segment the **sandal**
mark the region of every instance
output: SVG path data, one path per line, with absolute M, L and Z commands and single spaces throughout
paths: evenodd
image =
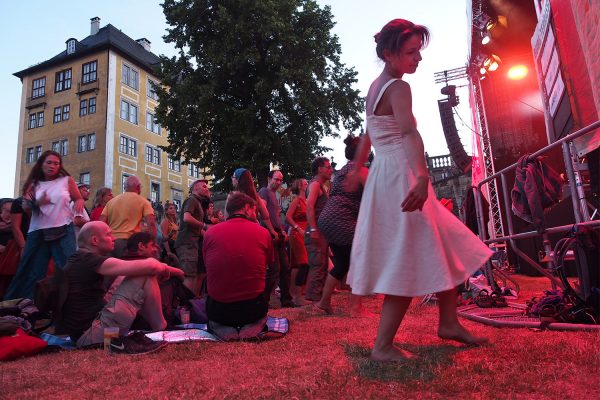
M 492 306 L 495 307 L 508 307 L 508 305 L 505 297 L 495 292 L 493 293 L 492 293 L 490 297 L 492 302 Z
M 478 294 L 474 299 L 475 304 L 479 307 L 484 308 L 491 308 L 493 305 L 493 301 L 489 294 L 487 290 L 483 289 Z

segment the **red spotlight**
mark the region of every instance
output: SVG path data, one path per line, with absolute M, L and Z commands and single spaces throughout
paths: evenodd
M 508 78 L 514 80 L 520 80 L 526 77 L 528 73 L 528 69 L 526 66 L 522 65 L 518 65 L 511 67 L 509 71 L 508 72 Z

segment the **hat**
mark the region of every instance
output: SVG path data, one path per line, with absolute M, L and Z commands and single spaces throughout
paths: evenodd
M 234 175 L 235 178 L 239 180 L 241 176 L 247 169 L 243 168 L 239 168 L 235 170 L 233 175 Z
M 87 187 L 89 190 L 90 186 L 90 185 L 86 183 L 80 182 L 82 183 L 78 183 L 77 186 L 79 188 L 83 187 Z

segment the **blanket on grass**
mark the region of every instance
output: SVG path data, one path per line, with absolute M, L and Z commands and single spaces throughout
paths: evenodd
M 253 336 L 248 336 L 244 330 L 238 331 L 233 328 L 228 328 L 237 332 L 238 337 L 232 336 L 227 336 L 230 332 L 225 332 L 221 330 L 217 330 L 217 332 L 209 332 L 207 324 L 193 324 L 177 325 L 178 330 L 153 332 L 145 335 L 154 341 L 163 340 L 172 343 L 191 341 L 222 341 L 243 340 L 253 339 L 260 340 L 280 337 L 285 335 L 289 330 L 289 322 L 287 318 L 280 318 L 268 316 L 266 322 L 264 329 L 262 329 Z M 44 340 L 51 346 L 57 346 L 66 350 L 77 349 L 69 337 L 65 338 L 44 333 L 40 336 Z

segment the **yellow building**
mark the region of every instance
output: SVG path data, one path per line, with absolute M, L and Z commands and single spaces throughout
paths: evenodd
M 171 200 L 180 204 L 190 184 L 202 175 L 196 165 L 182 165 L 180 160 L 172 158 L 157 146 L 167 145 L 167 133 L 153 118 L 157 97 L 152 85 L 159 82 L 152 71 L 160 59 L 150 51 L 150 42 L 144 38 L 135 41 L 110 24 L 100 28 L 100 18 L 91 18 L 91 34 L 81 41 L 71 38 L 66 41 L 65 50 L 52 58 L 14 74 L 22 80 L 21 115 L 19 130 L 17 164 L 15 184 L 15 196 L 21 192 L 21 187 L 36 160 L 43 151 L 53 149 L 62 154 L 64 166 L 76 181 L 90 183 L 92 193 L 101 186 L 111 187 L 115 194 L 123 192 L 123 180 L 130 175 L 137 175 L 142 181 L 142 195 L 155 201 Z

